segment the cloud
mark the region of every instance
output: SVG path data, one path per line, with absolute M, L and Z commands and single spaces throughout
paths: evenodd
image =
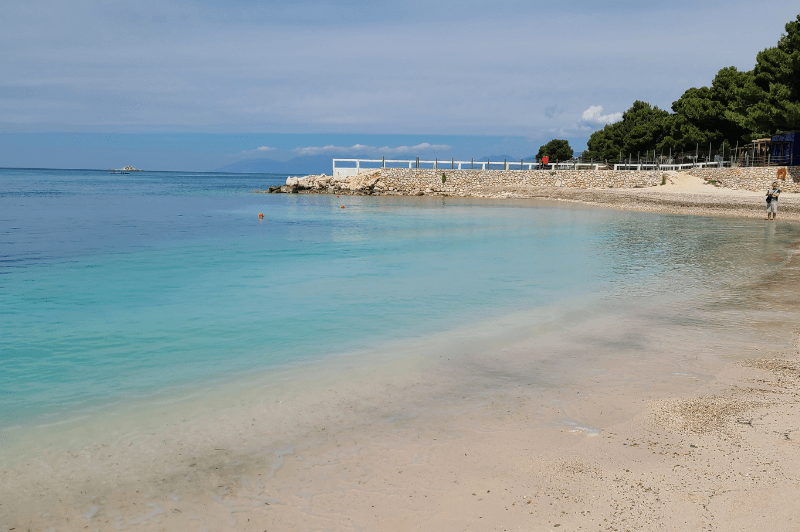
M 603 108 L 600 104 L 596 106 L 590 106 L 582 115 L 582 121 L 600 124 L 610 124 L 618 121 L 622 119 L 622 112 L 611 113 L 606 115 L 602 115 Z
M 242 153 L 249 154 L 261 152 L 265 152 L 274 151 L 276 148 L 271 147 L 267 146 L 259 146 L 258 148 L 250 150 L 242 150 L 241 154 Z
M 307 156 L 329 154 L 372 154 L 376 155 L 380 154 L 387 155 L 414 154 L 422 152 L 451 150 L 451 146 L 442 144 L 432 144 L 425 142 L 413 146 L 379 147 L 357 144 L 349 147 L 330 145 L 319 147 L 301 147 L 291 150 L 298 155 Z

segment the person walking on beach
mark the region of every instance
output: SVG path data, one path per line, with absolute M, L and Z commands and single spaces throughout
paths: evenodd
M 777 208 L 778 198 L 781 191 L 778 187 L 780 186 L 777 181 L 772 183 L 772 188 L 769 189 L 766 194 L 767 200 L 767 220 L 772 219 L 774 222 L 777 212 Z

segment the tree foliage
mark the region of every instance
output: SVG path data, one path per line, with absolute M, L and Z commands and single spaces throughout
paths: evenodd
M 588 149 L 582 156 L 596 159 L 602 159 L 615 160 L 643 153 L 662 143 L 669 126 L 669 113 L 645 102 L 635 101 L 631 108 L 624 112 L 621 121 L 607 125 L 602 129 L 592 134 L 587 144 Z
M 537 160 L 541 160 L 543 156 L 548 156 L 550 161 L 564 161 L 572 159 L 574 153 L 567 140 L 559 139 L 554 139 L 540 147 L 536 157 Z
M 665 152 L 692 151 L 698 146 L 719 145 L 724 141 L 731 145 L 748 142 L 755 138 L 770 136 L 780 131 L 800 130 L 800 15 L 785 25 L 785 31 L 775 47 L 765 49 L 757 54 L 755 67 L 749 71 L 739 71 L 734 66 L 719 70 L 710 87 L 690 88 L 671 106 L 672 113 L 638 100 L 623 115 L 622 120 L 593 133 L 587 144 L 588 148 L 584 156 L 596 159 L 614 160 L 649 151 Z

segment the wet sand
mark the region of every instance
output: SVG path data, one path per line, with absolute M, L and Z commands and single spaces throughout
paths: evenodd
M 0 467 L 0 530 L 244 530 L 698 530 L 797 530 L 800 513 L 795 503 L 800 495 L 800 357 L 796 316 L 800 295 L 788 288 L 800 283 L 800 255 L 795 252 L 778 281 L 760 279 L 748 291 L 750 308 L 717 311 L 716 318 L 730 319 L 729 329 L 707 333 L 691 324 L 702 316 L 688 307 L 631 309 L 614 320 L 583 317 L 575 327 L 538 334 L 500 346 L 478 345 L 450 361 L 445 350 L 434 358 L 413 356 L 370 366 L 354 366 L 304 380 L 307 390 L 269 390 L 256 401 L 235 403 L 211 419 L 165 425 L 161 430 L 61 454 L 55 453 Z

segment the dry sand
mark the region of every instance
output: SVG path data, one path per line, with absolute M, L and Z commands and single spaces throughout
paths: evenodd
M 287 405 L 276 399 L 196 427 L 181 425 L 136 438 L 15 464 L 0 471 L 0 531 L 166 530 L 197 531 L 350 530 L 387 531 L 426 530 L 590 530 L 613 531 L 664 530 L 800 530 L 800 359 L 795 322 L 769 325 L 796 339 L 793 347 L 742 361 L 734 358 L 720 370 L 699 363 L 684 373 L 651 370 L 666 361 L 647 357 L 591 363 L 567 385 L 548 389 L 529 386 L 519 359 L 469 360 L 455 368 L 443 364 L 402 371 L 386 368 L 383 375 L 356 375 L 345 384 L 319 382 L 319 392 Z M 618 206 L 633 197 L 663 209 L 667 200 L 707 206 L 731 197 L 748 205 L 759 194 L 701 189 L 688 193 L 696 184 L 677 182 L 657 190 L 585 192 Z M 775 301 L 767 282 L 753 304 L 781 315 L 795 315 L 800 301 L 797 291 Z M 795 253 L 780 282 L 795 287 L 800 281 L 800 255 Z M 485 368 L 509 383 L 505 389 L 480 391 Z M 540 381 L 567 370 L 553 361 L 541 360 L 535 368 Z M 451 390 L 441 390 L 441 382 L 453 382 Z M 460 401 L 462 388 L 473 395 Z M 591 203 L 587 197 L 566 199 Z
M 494 197 L 541 198 L 569 201 L 628 210 L 753 218 L 766 218 L 765 191 L 757 192 L 729 189 L 715 186 L 685 172 L 668 172 L 668 183 L 662 186 L 618 189 L 579 189 L 564 187 L 523 187 L 501 190 L 485 190 L 485 195 Z M 778 219 L 800 220 L 800 194 L 783 192 L 779 198 Z

